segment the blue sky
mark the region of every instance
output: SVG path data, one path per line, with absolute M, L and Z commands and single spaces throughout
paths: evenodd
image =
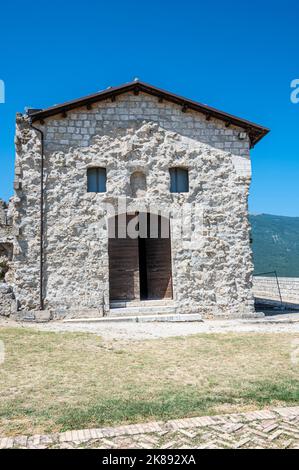
M 106 2 L 91 0 L 76 2 L 52 0 L 48 3 L 16 1 L 1 3 L 0 56 L 0 77 L 6 84 L 6 103 L 0 105 L 0 197 L 7 199 L 12 195 L 14 148 L 14 130 L 15 112 L 24 110 L 25 106 L 42 108 L 104 89 L 108 86 L 130 81 L 135 77 L 155 85 L 248 119 L 271 128 L 271 133 L 262 140 L 252 152 L 253 180 L 250 192 L 250 212 L 299 216 L 299 105 L 290 102 L 290 82 L 299 76 L 298 27 L 299 1 L 215 1 L 211 2 L 190 0 L 180 1 L 114 1 Z

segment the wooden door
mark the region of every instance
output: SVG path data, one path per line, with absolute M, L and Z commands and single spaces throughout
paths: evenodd
M 115 234 L 110 232 L 110 235 L 115 235 L 115 237 L 109 236 L 109 245 L 108 249 L 109 259 L 109 273 L 110 295 L 110 300 L 140 300 L 139 261 L 138 238 L 130 238 L 127 234 L 126 238 L 119 238 L 119 226 L 123 224 L 127 225 L 130 220 L 136 216 L 127 214 L 126 217 L 115 217 Z
M 158 238 L 146 238 L 145 243 L 145 253 L 147 277 L 147 295 L 149 299 L 157 299 L 172 298 L 172 280 L 171 257 L 171 249 L 170 232 L 168 238 L 162 238 L 161 229 L 161 218 L 160 216 L 159 221 Z M 165 218 L 163 222 L 165 223 Z
M 140 214 L 140 223 L 139 227 L 142 238 L 130 238 L 128 235 L 124 238 L 119 237 L 119 226 L 123 234 L 125 233 L 125 228 L 135 215 L 128 215 L 116 217 L 114 221 L 115 225 L 115 229 L 109 236 L 109 268 L 110 300 L 126 300 L 157 299 L 172 298 L 171 244 L 170 237 L 166 238 L 162 238 L 161 225 L 161 217 L 158 221 L 159 230 L 155 238 L 150 238 L 150 224 L 149 220 L 145 230 L 143 224 L 145 219 Z

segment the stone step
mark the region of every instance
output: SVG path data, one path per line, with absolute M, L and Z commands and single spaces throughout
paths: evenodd
M 129 316 L 107 316 L 99 318 L 88 318 L 64 319 L 63 322 L 66 323 L 76 323 L 74 322 L 83 323 L 97 323 L 130 322 L 135 322 L 139 323 L 150 322 L 187 322 L 202 321 L 202 316 L 199 314 L 178 314 L 167 314 L 145 315 L 138 316 L 133 315 Z
M 129 306 L 125 308 L 110 308 L 109 312 L 107 316 L 111 317 L 130 316 L 152 315 L 169 314 L 176 314 L 176 306 L 158 306 L 160 307 L 154 306 Z
M 101 309 L 92 308 L 94 309 L 88 308 L 90 309 L 71 309 L 67 311 L 65 317 L 68 319 L 83 318 L 98 317 L 102 317 L 103 313 Z
M 135 306 L 140 307 L 159 306 L 176 306 L 176 304 L 174 300 L 170 299 L 164 299 L 158 300 L 154 299 L 156 300 L 147 300 L 125 301 L 119 300 L 111 301 L 110 304 L 110 308 L 120 308 L 133 307 Z

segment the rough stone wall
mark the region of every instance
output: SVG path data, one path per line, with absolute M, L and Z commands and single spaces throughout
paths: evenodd
M 16 313 L 17 309 L 17 305 L 14 296 L 12 287 L 8 284 L 4 282 L 0 282 L 0 316 L 9 316 L 12 314 Z
M 0 315 L 9 316 L 15 309 L 15 305 L 13 293 L 10 284 L 13 280 L 13 272 L 11 268 L 13 252 L 13 226 L 8 224 L 9 220 L 7 204 L 4 201 L 0 200 Z
M 4 242 L 0 242 L 0 282 L 5 280 L 5 279 L 8 275 L 9 270 L 12 258 L 13 248 L 13 244 L 6 241 Z M 0 230 L 1 232 L 1 228 L 0 226 Z
M 0 226 L 6 224 L 6 206 L 5 202 L 1 199 L 0 200 Z
M 13 269 L 14 271 L 14 291 L 19 302 L 20 308 L 25 310 L 38 308 L 39 303 L 39 255 L 40 251 L 39 247 L 40 239 L 40 177 L 41 155 L 41 146 L 40 137 L 37 132 L 30 128 L 28 117 L 17 114 L 16 124 L 15 147 L 16 151 L 15 158 L 15 179 L 14 183 L 15 195 L 12 202 L 11 217 L 12 217 L 15 236 L 14 241 Z
M 104 202 L 116 205 L 117 197 L 124 197 L 131 206 L 131 211 L 153 204 L 162 211 L 172 210 L 175 215 L 185 202 L 203 210 L 203 237 L 195 247 L 190 240 L 178 239 L 174 236 L 177 226 L 175 219 L 171 220 L 173 287 L 174 297 L 180 312 L 201 312 L 206 315 L 242 315 L 253 311 L 251 284 L 252 265 L 247 214 L 247 200 L 250 178 L 249 139 L 239 140 L 240 129 L 233 126 L 228 128 L 219 120 L 206 120 L 205 116 L 193 111 L 182 112 L 181 107 L 142 93 L 136 95 L 129 93 L 117 97 L 115 103 L 109 100 L 92 105 L 92 109 L 81 108 L 68 113 L 67 117 L 55 116 L 46 119 L 44 124 L 39 126 L 45 137 L 45 307 L 61 311 L 65 308 L 99 308 L 109 304 L 109 292 L 107 215 Z M 14 223 L 18 231 L 14 256 L 16 295 L 23 309 L 38 307 L 39 278 L 40 148 L 39 134 L 29 127 L 29 118 L 18 115 L 17 120 L 16 145 L 16 196 L 14 200 Z M 87 193 L 87 168 L 94 166 L 107 167 L 107 193 Z M 189 193 L 171 194 L 169 170 L 171 166 L 189 167 Z M 131 176 L 134 172 L 145 173 L 146 189 L 132 198 Z M 200 229 L 193 219 L 193 236 Z

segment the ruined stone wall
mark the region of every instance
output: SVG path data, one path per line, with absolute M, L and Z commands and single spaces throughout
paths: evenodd
M 9 265 L 12 258 L 13 240 L 13 230 L 11 225 L 8 225 L 7 209 L 7 205 L 4 201 L 0 199 L 0 283 L 4 281 L 9 269 Z
M 0 199 L 0 226 L 6 224 L 6 205 L 4 201 Z
M 252 265 L 247 214 L 247 200 L 250 177 L 249 139 L 239 140 L 240 129 L 233 126 L 227 128 L 219 119 L 207 121 L 204 115 L 194 111 L 182 112 L 181 107 L 142 93 L 136 95 L 129 93 L 117 97 L 115 103 L 109 100 L 94 104 L 90 110 L 83 108 L 68 112 L 67 117 L 53 116 L 40 125 L 45 137 L 45 306 L 60 312 L 65 308 L 99 308 L 109 304 L 108 244 L 106 202 L 116 206 L 117 197 L 124 197 L 131 205 L 131 211 L 151 204 L 166 212 L 170 207 L 175 215 L 186 202 L 203 210 L 204 227 L 199 245 L 174 236 L 177 226 L 175 218 L 171 221 L 173 286 L 174 298 L 180 312 L 200 312 L 206 315 L 241 315 L 252 311 L 253 305 L 251 282 Z M 14 223 L 18 230 L 14 259 L 16 282 L 16 294 L 22 309 L 38 307 L 39 280 L 40 142 L 38 133 L 30 129 L 28 117 L 18 116 L 16 139 L 16 195 L 14 209 Z M 100 166 L 107 168 L 107 193 L 87 193 L 87 167 Z M 170 166 L 189 167 L 189 193 L 171 194 L 169 171 Z M 139 194 L 130 186 L 131 176 L 135 172 L 144 173 L 146 180 L 145 186 Z M 201 229 L 193 219 L 193 236 Z
M 40 220 L 40 181 L 41 149 L 40 136 L 35 131 L 30 128 L 28 118 L 18 113 L 16 123 L 16 127 L 15 146 L 16 150 L 15 159 L 15 179 L 14 183 L 15 195 L 13 201 L 13 207 L 11 212 L 15 234 L 14 247 L 13 266 L 15 274 L 15 279 L 14 290 L 21 308 L 26 309 L 33 309 L 38 307 L 39 297 L 39 260 Z
M 11 268 L 13 252 L 13 229 L 12 225 L 9 225 L 8 209 L 7 205 L 4 201 L 0 199 L 0 315 L 8 316 L 15 311 L 15 304 L 12 289 L 10 283 L 13 282 L 14 274 Z

